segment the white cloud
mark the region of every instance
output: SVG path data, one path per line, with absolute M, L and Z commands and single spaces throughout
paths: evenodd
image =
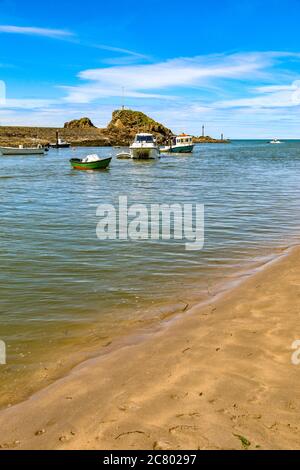
M 0 125 L 23 126 L 37 126 L 62 127 L 66 121 L 79 118 L 86 115 L 90 118 L 95 125 L 99 127 L 105 127 L 111 118 L 111 113 L 112 109 L 110 105 L 100 106 L 96 107 L 93 105 L 90 107 L 85 105 L 67 106 L 64 104 L 56 104 L 58 105 L 47 106 L 47 105 L 36 108 L 5 108 L 0 106 Z
M 68 38 L 75 35 L 71 32 L 66 30 L 45 28 L 28 26 L 24 27 L 23 26 L 7 25 L 0 25 L 0 33 L 21 34 L 26 35 L 30 35 L 41 36 L 59 39 Z
M 0 106 L 3 106 L 5 104 L 6 98 L 6 85 L 4 81 L 0 80 Z
M 2 107 L 6 109 L 37 109 L 47 107 L 59 103 L 59 101 L 57 100 L 41 99 L 7 99 L 2 103 Z
M 254 53 L 224 54 L 172 59 L 163 62 L 134 65 L 112 65 L 100 68 L 84 70 L 78 74 L 79 81 L 77 86 L 58 87 L 65 90 L 66 96 L 57 100 L 43 99 L 8 99 L 5 109 L 0 109 L 0 114 L 3 124 L 62 125 L 65 121 L 87 115 L 99 126 L 105 126 L 110 119 L 112 110 L 120 106 L 122 90 L 125 86 L 125 104 L 129 107 L 143 111 L 177 132 L 184 131 L 200 135 L 202 123 L 206 125 L 206 133 L 217 136 L 222 133 L 230 137 L 297 137 L 299 124 L 300 83 L 297 79 L 295 61 L 299 59 L 299 54 L 275 52 Z M 289 70 L 289 60 L 293 60 L 293 65 Z M 126 48 L 121 53 L 131 53 Z M 283 108 L 289 108 L 288 112 L 283 112 Z
M 285 91 L 293 91 L 297 90 L 297 84 L 296 82 L 289 85 L 274 85 L 257 87 L 253 90 L 256 92 L 261 93 L 269 93 Z
M 153 90 L 161 90 L 179 88 L 211 87 L 212 82 L 219 80 L 247 80 L 247 81 L 270 78 L 269 70 L 279 60 L 292 54 L 277 52 L 260 52 L 239 54 L 199 56 L 190 58 L 183 58 L 171 59 L 164 62 L 148 64 L 107 67 L 85 70 L 79 73 L 78 77 L 86 82 L 77 86 L 64 88 L 68 91 L 67 102 L 90 102 L 108 96 L 120 96 L 124 86 L 127 96 L 141 98 L 170 98 L 171 95 L 153 94 Z
M 74 103 L 90 103 L 100 98 L 120 97 L 122 94 L 122 87 L 107 87 L 94 84 L 90 86 L 70 87 L 65 86 L 61 88 L 67 91 L 68 95 L 64 99 L 65 102 Z M 145 99 L 163 99 L 175 99 L 175 97 L 171 95 L 166 95 L 151 93 L 145 93 L 133 90 L 129 90 L 126 87 L 126 99 L 130 98 Z
M 148 59 L 149 57 L 145 55 L 138 52 L 123 48 L 116 47 L 102 44 L 87 44 L 88 46 L 93 47 L 97 49 L 105 50 L 109 51 L 114 52 L 125 54 L 130 56 L 134 56 L 135 58 L 144 59 Z
M 86 47 L 91 48 L 108 51 L 119 53 L 133 58 L 142 60 L 143 59 L 149 60 L 148 56 L 132 50 L 113 46 L 104 44 L 96 44 L 84 41 L 77 38 L 75 33 L 67 30 L 46 28 L 30 26 L 4 25 L 0 25 L 0 33 L 18 34 L 27 35 L 38 36 L 42 36 L 57 39 L 63 39 L 71 41 L 76 44 Z
M 260 108 L 273 108 L 294 107 L 300 105 L 300 80 L 296 80 L 290 85 L 281 85 L 261 87 L 256 88 L 255 91 L 260 92 L 257 96 L 245 98 L 229 100 L 220 101 L 213 104 L 214 108 L 235 108 L 244 107 L 257 109 Z

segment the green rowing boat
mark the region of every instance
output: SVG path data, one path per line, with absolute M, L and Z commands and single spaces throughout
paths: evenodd
M 70 162 L 73 169 L 86 170 L 101 170 L 106 169 L 109 165 L 112 158 L 113 157 L 108 157 L 110 158 L 106 158 L 95 161 L 88 162 L 84 162 L 80 159 L 76 159 L 74 158 L 70 159 Z

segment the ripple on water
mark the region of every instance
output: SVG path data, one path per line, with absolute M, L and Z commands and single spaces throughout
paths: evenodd
M 120 151 L 106 148 L 98 149 L 52 150 L 44 157 L 1 157 L 0 184 L 1 207 L 0 300 L 1 338 L 8 344 L 8 365 L 1 369 L 2 375 L 0 403 L 21 398 L 12 389 L 30 391 L 57 376 L 81 357 L 79 353 L 91 354 L 114 337 L 124 333 L 134 326 L 157 320 L 160 311 L 174 312 L 173 306 L 197 298 L 202 298 L 205 292 L 249 265 L 256 265 L 277 246 L 298 240 L 300 221 L 299 213 L 300 201 L 300 143 L 295 141 L 288 142 L 279 147 L 267 145 L 263 142 L 237 141 L 229 145 L 197 145 L 194 154 L 187 156 L 168 156 L 147 164 L 113 159 L 109 172 L 89 173 L 73 171 L 69 166 L 69 158 L 95 152 L 105 156 Z M 196 202 L 205 204 L 205 245 L 203 251 L 187 252 L 181 242 L 142 241 L 138 242 L 100 241 L 96 238 L 96 208 L 99 203 L 117 203 L 119 195 L 128 195 L 128 203 L 185 203 Z

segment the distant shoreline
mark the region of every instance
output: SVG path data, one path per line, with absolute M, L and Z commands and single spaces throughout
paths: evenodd
M 119 109 L 112 112 L 112 118 L 105 128 L 97 128 L 88 117 L 84 117 L 67 122 L 65 122 L 64 127 L 15 126 L 0 126 L 0 146 L 16 147 L 21 145 L 31 147 L 39 145 L 46 146 L 50 144 L 55 144 L 58 137 L 69 143 L 72 147 L 79 146 L 95 147 L 122 146 L 128 146 L 133 140 L 136 134 L 141 132 L 152 133 L 155 137 L 158 145 L 167 145 L 174 135 L 171 129 L 153 119 L 142 112 L 129 109 Z M 209 136 L 198 137 L 193 136 L 194 143 L 228 143 L 228 140 L 216 139 Z
M 68 129 L 56 127 L 40 127 L 18 126 L 0 126 L 0 145 L 5 146 L 16 146 L 23 145 L 34 146 L 39 144 L 46 145 L 56 141 L 56 133 L 59 132 L 59 137 L 69 142 L 73 146 L 110 146 L 112 145 L 109 137 L 104 134 L 103 130 L 98 128 L 78 129 Z
M 46 145 L 55 141 L 57 131 L 61 138 L 69 142 L 73 147 L 80 146 L 95 147 L 97 146 L 106 147 L 118 145 L 124 146 L 129 145 L 130 141 L 124 140 L 124 136 L 118 136 L 118 132 L 110 132 L 105 128 L 98 128 L 94 127 L 83 129 L 78 128 L 73 129 L 54 127 L 42 127 L 20 126 L 0 126 L 0 146 L 16 146 L 23 145 L 25 146 Z M 207 136 L 203 138 L 193 137 L 194 144 L 226 144 L 231 142 L 227 139 L 221 140 Z
M 206 137 L 193 137 L 193 142 L 199 144 L 211 143 L 214 144 L 227 144 L 231 142 L 229 139 L 216 139 L 209 136 L 204 136 Z
M 117 129 L 101 128 L 94 127 L 79 129 L 81 128 L 47 127 L 23 126 L 0 126 L 0 146 L 7 146 L 16 147 L 20 145 L 29 146 L 33 147 L 39 144 L 46 145 L 56 141 L 56 133 L 59 132 L 59 137 L 69 142 L 72 147 L 103 147 L 126 146 L 130 144 L 131 138 L 122 134 Z M 265 143 L 269 142 L 272 138 L 247 138 L 221 139 L 216 139 L 209 136 L 203 137 L 193 137 L 194 144 L 228 144 L 237 141 L 259 141 Z M 298 142 L 300 139 L 285 138 L 281 138 L 282 143 L 287 142 Z

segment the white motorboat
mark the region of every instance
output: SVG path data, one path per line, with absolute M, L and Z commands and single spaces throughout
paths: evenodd
M 134 141 L 130 146 L 130 154 L 132 159 L 154 159 L 159 157 L 159 150 L 155 139 L 153 135 L 148 133 L 140 133 L 136 135 Z
M 281 141 L 277 139 L 274 139 L 268 143 L 273 144 L 281 144 L 282 142 Z
M 22 145 L 18 146 L 20 147 L 0 147 L 0 153 L 3 155 L 41 155 L 45 153 L 45 148 L 40 145 L 36 147 L 33 148 L 25 147 Z

